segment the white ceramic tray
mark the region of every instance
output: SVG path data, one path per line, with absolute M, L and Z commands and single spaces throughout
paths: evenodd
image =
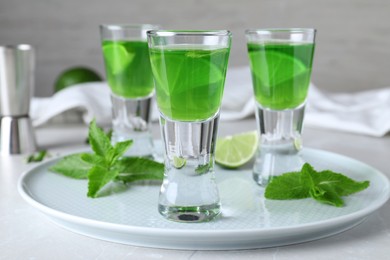
M 178 223 L 165 220 L 157 211 L 157 204 L 159 185 L 113 185 L 106 190 L 107 196 L 94 199 L 87 198 L 87 181 L 71 179 L 48 171 L 48 169 L 57 159 L 45 162 L 23 174 L 18 185 L 19 192 L 26 201 L 49 217 L 55 223 L 69 230 L 92 237 L 109 241 L 139 246 L 176 249 L 207 250 L 243 249 L 271 247 L 304 242 L 330 236 L 347 230 L 362 222 L 368 215 L 383 205 L 390 197 L 389 181 L 382 173 L 367 165 L 353 159 L 336 154 L 318 150 L 306 149 L 303 152 L 304 159 L 313 165 L 317 170 L 330 169 L 343 173 L 358 181 L 370 180 L 370 188 L 345 198 L 346 206 L 341 208 L 320 204 L 310 199 L 287 201 L 264 200 L 263 189 L 254 184 L 250 169 L 238 170 L 228 170 L 216 167 L 216 176 L 220 192 L 222 205 L 222 215 L 215 220 L 207 223 Z

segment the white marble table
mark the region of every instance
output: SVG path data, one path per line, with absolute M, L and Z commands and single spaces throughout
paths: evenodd
M 68 231 L 52 223 L 47 217 L 24 201 L 18 193 L 16 187 L 18 179 L 23 172 L 34 166 L 34 164 L 24 164 L 24 156 L 3 157 L 0 160 L 0 259 L 342 259 L 389 259 L 390 231 L 390 202 L 386 203 L 383 207 L 369 216 L 366 221 L 350 230 L 331 237 L 301 244 L 272 248 L 250 250 L 228 251 L 201 251 L 169 250 L 131 246 L 102 241 Z M 306 128 L 304 132 L 304 146 L 312 148 L 321 149 L 345 155 L 361 161 L 372 166 L 390 177 L 390 134 L 383 138 L 377 138 L 338 132 L 321 129 Z M 82 148 L 87 134 L 87 127 L 80 125 L 49 125 L 36 130 L 37 140 L 41 148 L 47 149 L 54 154 L 68 153 L 76 149 Z M 220 135 L 231 134 L 255 129 L 255 120 L 252 118 L 237 122 L 221 122 L 219 130 Z M 157 124 L 154 128 L 154 136 L 159 137 L 159 130 Z

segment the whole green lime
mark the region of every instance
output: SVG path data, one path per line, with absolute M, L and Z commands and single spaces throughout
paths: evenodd
M 101 77 L 98 73 L 91 69 L 86 67 L 73 67 L 62 72 L 57 78 L 55 82 L 54 89 L 55 93 L 63 89 L 73 85 L 82 83 L 91 82 L 102 81 Z

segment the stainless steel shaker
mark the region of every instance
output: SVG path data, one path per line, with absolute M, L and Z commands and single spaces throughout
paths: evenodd
M 30 153 L 36 151 L 36 144 L 34 132 L 29 115 L 30 101 L 34 89 L 35 61 L 35 53 L 33 47 L 25 44 L 20 45 L 0 46 L 0 137 L 0 141 L 1 155 L 21 154 Z

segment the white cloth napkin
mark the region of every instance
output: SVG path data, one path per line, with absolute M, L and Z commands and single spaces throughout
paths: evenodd
M 88 123 L 95 117 L 98 124 L 103 125 L 107 125 L 111 123 L 111 108 L 110 91 L 106 82 L 93 82 L 91 83 L 86 83 L 75 85 L 69 88 L 66 88 L 56 93 L 52 97 L 42 98 L 38 98 L 34 97 L 31 101 L 30 110 L 30 116 L 34 127 L 40 126 L 56 116 L 60 115 L 66 112 L 71 111 L 82 113 L 83 122 Z
M 306 114 L 305 115 L 305 125 L 326 128 L 343 131 L 380 137 L 386 135 L 390 130 L 390 87 L 370 90 L 354 93 L 328 93 L 322 92 L 312 84 L 309 91 Z
M 318 90 L 315 85 L 311 84 L 307 102 L 307 107 L 305 117 L 305 125 L 326 128 L 381 137 L 390 131 L 390 87 L 355 93 L 325 93 Z M 68 111 L 75 111 L 82 114 L 83 122 L 88 123 L 95 117 L 99 125 L 111 125 L 111 110 L 110 91 L 106 82 L 95 82 L 76 85 L 61 91 L 48 98 L 32 98 L 30 114 L 34 126 L 42 125 L 54 117 Z M 228 70 L 221 110 L 221 120 L 238 120 L 254 115 L 255 108 L 249 67 L 236 67 Z M 155 121 L 158 117 L 158 111 L 154 103 L 152 117 Z

